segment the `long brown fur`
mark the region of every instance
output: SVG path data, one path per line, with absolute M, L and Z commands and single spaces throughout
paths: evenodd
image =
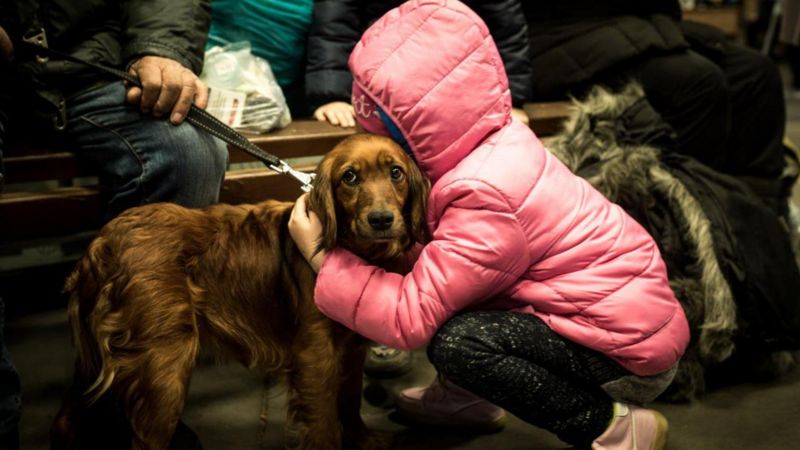
M 248 368 L 285 371 L 290 389 L 289 420 L 302 449 L 340 449 L 343 445 L 366 449 L 385 448 L 387 439 L 366 429 L 359 415 L 364 347 L 363 339 L 319 313 L 313 301 L 315 275 L 288 234 L 287 225 L 293 204 L 267 200 L 255 205 L 217 205 L 202 209 L 188 209 L 171 204 L 156 204 L 131 209 L 104 227 L 65 284 L 70 295 L 69 316 L 77 352 L 74 395 L 67 399 L 53 425 L 53 448 L 81 448 L 96 430 L 87 411 L 100 404 L 111 404 L 129 426 L 130 449 L 167 450 L 185 403 L 190 377 L 200 351 L 236 360 Z M 368 260 L 389 266 L 416 242 L 428 236 L 423 218 L 429 185 L 402 149 L 389 139 L 370 135 L 356 135 L 340 143 L 320 163 L 308 206 L 320 216 L 325 234 L 319 247 L 345 246 Z M 368 214 L 375 211 L 391 211 L 396 218 L 388 230 L 376 230 L 369 227 Z M 344 183 L 341 178 L 348 169 L 357 173 L 359 183 Z M 393 166 L 402 170 L 401 180 L 390 176 Z

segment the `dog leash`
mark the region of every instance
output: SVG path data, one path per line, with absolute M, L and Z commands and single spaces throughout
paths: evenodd
M 309 192 L 314 178 L 314 174 L 302 172 L 294 169 L 281 159 L 261 149 L 241 134 L 203 110 L 192 104 L 186 117 L 186 121 L 229 144 L 246 152 L 265 164 L 269 168 L 281 174 L 287 174 L 299 181 L 304 192 Z M 84 65 L 100 72 L 105 73 L 126 81 L 133 85 L 142 88 L 141 83 L 137 77 L 127 72 L 81 59 L 48 47 L 45 30 L 41 30 L 24 36 L 22 41 L 33 48 L 38 62 L 44 63 L 50 58 L 64 60 Z

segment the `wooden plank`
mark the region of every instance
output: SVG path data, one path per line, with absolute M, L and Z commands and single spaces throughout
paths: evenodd
M 274 199 L 286 201 L 294 201 L 302 192 L 299 183 L 293 178 L 287 175 L 278 174 L 268 169 L 252 169 L 229 172 L 226 176 L 220 195 L 220 202 L 232 204 L 247 203 L 256 203 L 268 199 Z M 314 171 L 314 165 L 298 166 L 295 168 L 302 171 Z
M 340 128 L 327 123 L 311 120 L 298 120 L 281 130 L 261 135 L 249 133 L 244 135 L 261 148 L 281 158 L 294 158 L 323 155 L 343 139 L 355 133 L 355 128 Z M 85 176 L 90 176 L 94 174 L 91 169 L 80 164 L 73 154 L 65 151 L 49 152 L 39 149 L 13 149 L 5 159 L 7 184 L 51 180 L 62 180 Z M 561 121 L 569 114 L 569 102 L 554 102 L 552 103 L 530 103 L 525 105 L 525 110 L 531 119 L 531 127 L 537 134 L 544 135 L 553 134 L 560 130 Z M 256 161 L 253 157 L 238 149 L 230 147 L 230 163 Z
M 55 188 L 45 192 L 0 193 L 0 242 L 55 236 L 95 229 L 101 225 L 104 207 L 99 191 L 93 187 Z M 344 129 L 321 122 L 300 120 L 282 130 L 264 135 L 248 135 L 251 140 L 266 150 L 283 158 L 322 155 L 344 138 L 356 132 L 354 128 Z M 289 176 L 277 174 L 265 168 L 227 172 L 220 195 L 220 201 L 233 204 L 258 202 L 268 198 L 292 201 L 301 194 L 299 184 Z M 30 150 L 14 154 L 6 159 L 8 183 L 13 183 L 68 178 L 91 175 L 89 171 L 78 164 L 73 154 L 64 151 L 51 153 Z M 531 126 L 539 135 L 550 135 L 560 130 L 562 122 L 570 112 L 570 104 L 566 102 L 532 103 L 524 106 L 531 119 Z M 232 162 L 245 161 L 254 159 L 232 153 Z M 314 170 L 312 164 L 297 169 L 307 171 Z
M 69 234 L 97 228 L 102 223 L 103 207 L 98 189 L 87 187 L 65 187 L 44 192 L 0 193 L 0 241 L 10 241 Z
M 94 187 L 70 187 L 53 189 L 45 192 L 0 193 L 0 243 L 37 238 L 64 235 L 99 228 L 102 224 L 104 207 L 99 190 Z M 220 195 L 220 202 L 233 204 L 246 203 L 254 203 L 270 198 L 288 201 L 294 201 L 302 192 L 297 181 L 288 175 L 278 174 L 266 168 L 227 172 Z M 314 165 L 297 166 L 298 170 L 313 171 Z
M 294 158 L 323 155 L 340 141 L 356 132 L 354 128 L 342 128 L 333 126 L 327 123 L 310 120 L 297 120 L 283 129 L 261 135 L 245 132 L 246 137 L 264 150 L 281 158 Z M 11 150 L 4 161 L 6 166 L 6 183 L 13 183 L 52 180 L 60 180 L 93 175 L 92 170 L 82 166 L 73 154 L 65 151 L 51 152 L 34 148 L 16 149 Z M 231 163 L 256 161 L 256 159 L 238 148 L 229 147 Z
M 339 142 L 345 138 L 356 133 L 356 128 L 343 128 L 314 120 L 298 120 L 293 122 L 288 126 L 280 130 L 264 134 L 243 133 L 248 139 L 262 149 L 280 158 L 295 158 L 322 155 L 331 149 Z M 252 156 L 236 148 L 229 147 L 230 157 L 230 163 L 256 161 Z
M 727 36 L 731 38 L 737 37 L 741 32 L 740 20 L 742 12 L 738 6 L 719 6 L 721 7 L 700 8 L 693 10 L 683 12 L 683 20 L 694 21 L 710 25 L 720 30 Z
M 79 164 L 76 157 L 72 153 L 66 152 L 57 152 L 53 153 L 43 153 L 19 156 L 9 156 L 3 160 L 6 167 L 6 183 L 16 183 L 53 180 L 64 180 L 79 177 L 93 175 L 93 171 Z
M 522 107 L 530 119 L 530 126 L 537 135 L 542 136 L 546 136 L 554 134 L 562 130 L 563 122 L 572 112 L 572 107 L 570 102 L 549 102 L 545 103 L 527 103 Z

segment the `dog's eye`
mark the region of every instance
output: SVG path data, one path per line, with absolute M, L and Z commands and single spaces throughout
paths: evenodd
M 404 178 L 404 174 L 402 170 L 399 166 L 393 166 L 391 169 L 391 177 L 393 181 L 400 181 Z
M 358 180 L 358 175 L 352 170 L 348 170 L 343 174 L 342 179 L 346 184 L 353 185 L 357 184 Z

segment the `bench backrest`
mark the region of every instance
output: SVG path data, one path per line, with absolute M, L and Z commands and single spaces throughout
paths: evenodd
M 95 176 L 95 170 L 84 165 L 67 149 L 10 149 L 5 160 L 7 192 L 0 194 L 0 246 L 10 242 L 65 235 L 95 229 L 102 225 L 103 203 L 100 192 L 95 184 L 80 185 L 81 178 Z M 220 201 L 231 204 L 256 202 L 269 198 L 291 201 L 301 194 L 299 186 L 292 178 L 276 174 L 267 168 L 243 168 L 241 163 L 256 161 L 249 155 L 232 147 L 230 154 L 229 166 L 220 195 Z M 262 135 L 248 135 L 249 139 L 264 150 L 283 159 L 320 157 L 354 131 L 311 120 L 298 120 L 281 130 Z M 525 105 L 525 110 L 531 119 L 531 126 L 538 135 L 546 136 L 555 133 L 569 112 L 569 104 L 564 102 Z M 309 171 L 314 169 L 314 161 L 296 166 L 297 169 Z

